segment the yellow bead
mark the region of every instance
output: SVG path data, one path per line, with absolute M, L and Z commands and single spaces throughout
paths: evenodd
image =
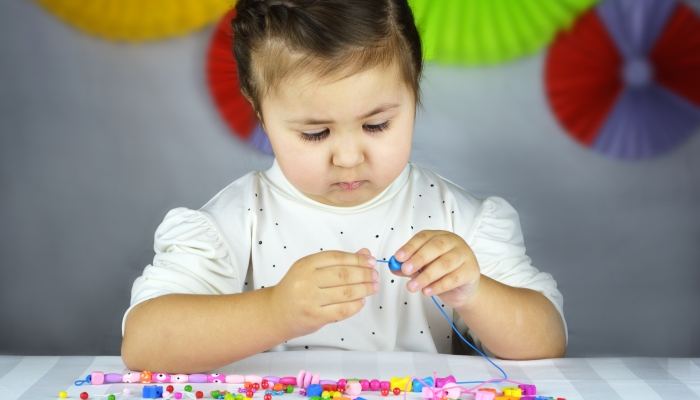
M 333 392 L 332 397 L 333 398 L 338 398 L 342 396 L 343 395 L 339 392 Z
M 390 380 L 390 387 L 392 392 L 394 388 L 399 388 L 401 391 L 412 392 L 412 380 L 410 376 L 408 376 L 403 378 L 393 377 Z
M 67 392 L 63 391 L 61 391 L 58 396 L 60 398 L 64 399 L 68 397 L 68 396 Z
M 322 398 L 330 398 L 330 395 L 328 391 L 323 391 L 321 395 Z

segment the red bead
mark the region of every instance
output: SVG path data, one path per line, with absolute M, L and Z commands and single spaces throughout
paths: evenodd
M 401 392 L 401 390 L 397 387 L 393 389 L 393 393 L 396 395 L 399 395 Z
M 267 380 L 263 380 L 261 384 L 262 389 L 268 389 L 269 387 L 269 382 Z
M 246 392 L 246 396 L 249 398 L 252 398 L 254 394 L 255 393 L 251 390 L 247 390 Z
M 252 387 L 256 390 L 260 389 L 260 384 L 258 383 L 253 383 Z
M 388 389 L 384 388 L 386 389 L 381 389 L 381 392 L 382 396 L 388 396 L 389 392 L 389 389 Z
M 80 398 L 84 400 L 88 399 L 89 396 L 87 392 L 83 392 L 80 394 Z
M 345 388 L 343 387 L 339 387 L 338 390 L 341 394 L 344 394 L 345 392 Z
M 174 387 L 172 385 L 168 385 L 166 388 L 166 391 L 171 392 L 171 393 L 174 392 Z
M 196 398 L 200 399 L 203 398 L 203 392 L 201 391 L 197 391 L 195 394 Z
M 264 400 L 271 400 L 272 398 L 271 394 L 265 394 L 264 396 Z

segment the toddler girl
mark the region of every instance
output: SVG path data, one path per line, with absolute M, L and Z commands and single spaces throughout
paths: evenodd
M 525 359 L 563 356 L 567 344 L 561 297 L 551 276 L 532 267 L 524 246 L 517 213 L 503 198 L 477 199 L 457 185 L 409 161 L 423 58 L 419 36 L 407 0 L 239 0 L 232 23 L 240 89 L 252 104 L 269 137 L 276 158 L 270 170 L 251 172 L 230 184 L 198 211 L 180 207 L 169 212 L 155 234 L 156 257 L 133 284 L 131 306 L 124 315 L 122 357 L 129 369 L 187 374 L 208 371 L 264 351 L 333 349 L 383 351 L 451 352 L 453 331 L 430 298 L 435 295 L 439 305 L 476 344 L 498 358 Z M 394 273 L 377 260 L 392 257 L 403 263 L 401 271 Z

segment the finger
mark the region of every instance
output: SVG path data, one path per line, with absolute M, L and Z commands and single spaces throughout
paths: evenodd
M 464 285 L 469 282 L 469 275 L 466 268 L 457 268 L 457 269 L 443 276 L 422 289 L 423 294 L 430 296 L 434 295 L 438 295 Z
M 430 294 L 433 289 L 427 290 L 423 289 L 459 269 L 460 266 L 466 261 L 466 257 L 457 251 L 450 251 L 442 255 L 428 265 L 421 269 L 421 273 L 414 276 L 407 284 L 407 289 L 412 292 L 423 290 L 426 295 Z
M 371 253 L 369 249 L 363 248 L 354 254 L 361 254 L 367 256 L 371 256 Z
M 376 264 L 376 259 L 370 255 L 368 255 L 331 250 L 332 251 L 325 251 L 312 255 L 314 258 L 312 264 L 316 269 L 332 266 L 356 266 L 373 268 Z
M 324 306 L 334 304 L 344 303 L 360 299 L 376 293 L 379 289 L 379 283 L 376 282 L 372 283 L 365 283 L 340 286 L 331 288 L 321 289 L 319 295 L 319 305 Z
M 407 276 L 426 266 L 455 248 L 456 242 L 453 235 L 445 233 L 441 231 L 432 231 L 424 236 L 429 239 L 403 263 L 401 271 Z M 461 259 L 458 265 L 462 263 Z
M 323 318 L 327 323 L 338 322 L 346 319 L 358 313 L 362 309 L 366 302 L 365 298 L 349 302 L 329 305 L 322 307 L 320 312 Z
M 434 236 L 438 231 L 423 230 L 419 232 L 415 235 L 404 245 L 394 254 L 395 259 L 400 262 L 406 262 L 411 256 Z
M 374 283 L 378 278 L 378 272 L 375 268 L 337 266 L 328 267 L 317 270 L 315 276 L 317 287 L 322 288 L 326 288 L 363 283 Z

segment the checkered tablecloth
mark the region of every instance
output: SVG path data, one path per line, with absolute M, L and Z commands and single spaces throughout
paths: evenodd
M 617 399 L 700 399 L 700 359 L 660 358 L 571 358 L 520 362 L 496 361 L 513 380 L 537 385 L 539 395 L 565 398 L 569 400 L 584 399 L 612 400 Z M 378 352 L 309 351 L 302 352 L 264 353 L 214 371 L 226 374 L 296 376 L 300 369 L 319 373 L 322 379 L 361 378 L 388 380 L 394 376 L 432 376 L 435 371 L 439 377 L 454 375 L 459 382 L 500 378 L 498 371 L 480 357 L 396 352 Z M 59 391 L 67 391 L 71 399 L 78 399 L 80 392 L 86 391 L 92 396 L 121 393 L 128 386 L 140 394 L 140 385 L 122 384 L 94 386 L 74 386 L 72 382 L 84 378 L 93 371 L 123 373 L 127 371 L 120 357 L 52 356 L 0 356 L 0 400 L 27 399 L 57 399 Z M 213 389 L 236 391 L 239 385 L 192 384 L 196 390 L 201 390 L 207 394 Z M 361 395 L 368 400 L 380 400 L 381 396 L 372 392 Z M 290 400 L 301 397 L 293 393 L 284 397 Z M 409 394 L 411 400 L 420 399 L 420 394 Z M 471 400 L 473 396 L 463 394 L 462 399 Z M 174 385 L 181 390 L 185 385 Z

